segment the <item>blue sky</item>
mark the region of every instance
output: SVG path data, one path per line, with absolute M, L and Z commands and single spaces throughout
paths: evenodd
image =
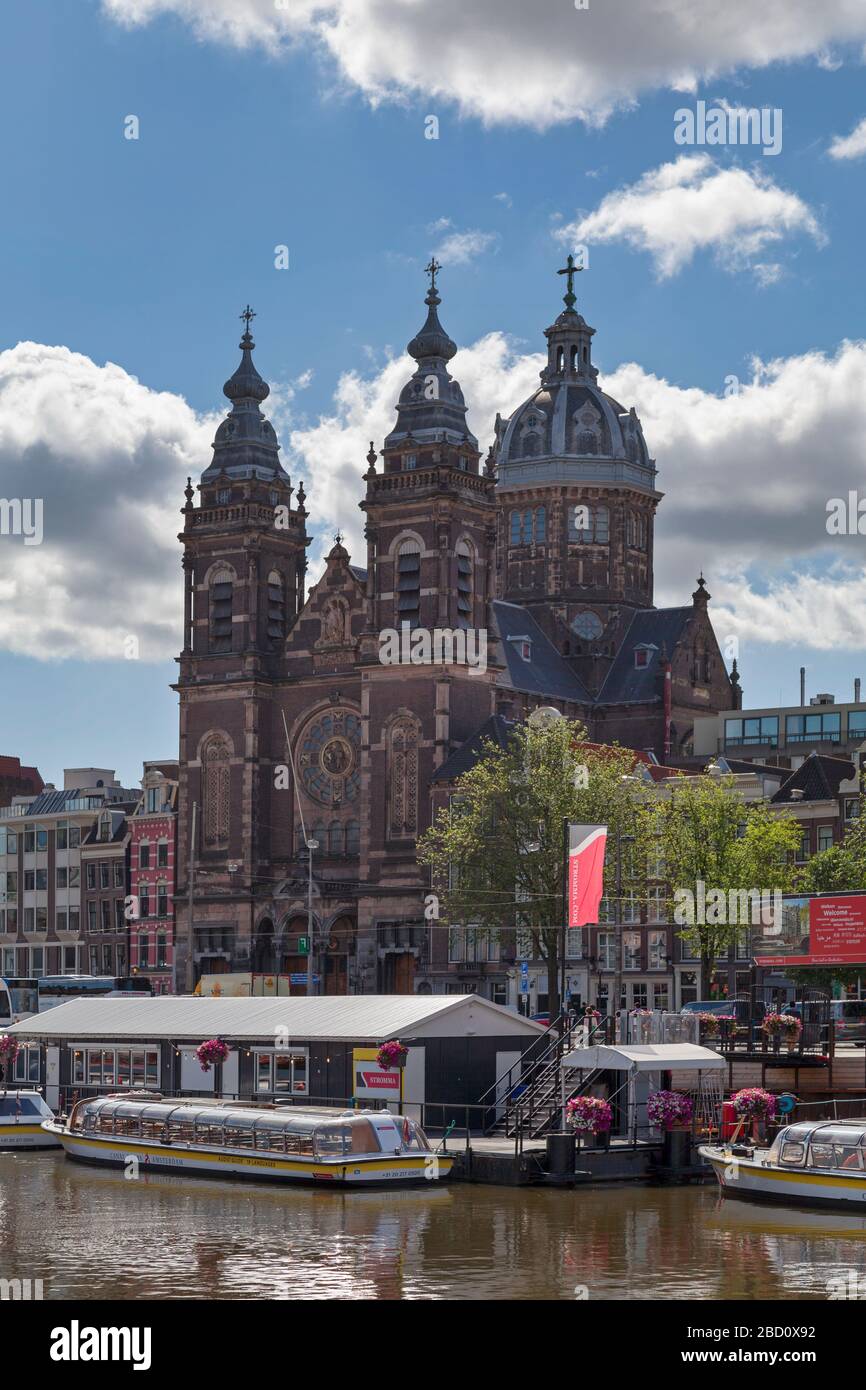
M 329 508 L 328 459 L 316 456 L 316 442 L 361 429 L 333 400 L 347 372 L 372 383 L 420 324 L 428 254 L 454 232 L 473 232 L 484 250 L 442 270 L 443 320 L 458 343 L 474 345 L 491 333 L 507 335 L 509 372 L 487 380 L 481 398 L 506 414 L 520 402 L 506 393 L 520 357 L 539 351 L 563 289 L 554 274 L 571 242 L 554 235 L 686 153 L 673 142 L 674 110 L 699 98 L 783 109 L 783 149 L 775 158 L 742 148 L 710 150 L 716 171 L 744 169 L 756 198 L 768 181 L 798 206 L 767 211 L 768 244 L 744 258 L 741 243 L 680 248 L 686 263 L 665 277 L 644 232 L 616 233 L 621 205 L 609 206 L 577 287 L 579 307 L 596 328 L 595 357 L 604 374 L 634 363 L 655 384 L 638 403 L 664 492 L 655 541 L 664 601 L 688 601 L 700 563 L 710 582 L 740 541 L 753 604 L 738 610 L 736 575 L 722 591 L 728 631 L 740 633 L 743 684 L 749 705 L 795 699 L 799 664 L 809 667 L 808 686 L 845 698 L 861 668 L 861 628 L 816 645 L 816 610 L 800 587 L 805 575 L 829 590 L 840 562 L 859 606 L 862 540 L 833 551 L 821 545 L 820 498 L 859 484 L 858 409 L 848 371 L 828 376 L 828 392 L 849 391 L 814 428 L 826 447 L 778 458 L 779 427 L 768 410 L 763 476 L 778 500 L 751 530 L 722 476 L 730 461 L 701 436 L 695 458 L 706 472 L 678 513 L 672 487 L 688 492 L 687 464 L 672 457 L 687 436 L 674 430 L 664 449 L 646 423 L 666 382 L 685 417 L 688 391 L 720 397 L 731 373 L 748 382 L 753 362 L 836 355 L 842 342 L 864 334 L 862 247 L 865 159 L 827 157 L 831 139 L 850 133 L 866 113 L 861 63 L 845 44 L 828 60 L 819 34 L 812 55 L 769 67 L 737 62 L 685 94 L 653 79 L 618 97 L 629 105 L 595 128 L 580 119 L 488 120 L 440 92 L 405 91 L 379 104 L 330 57 L 301 39 L 289 53 L 202 36 L 187 22 L 196 0 L 138 5 L 143 24 L 127 28 L 97 2 L 46 0 L 5 10 L 0 93 L 7 209 L 0 232 L 4 276 L 1 350 L 25 340 L 118 365 L 148 392 L 182 397 L 197 417 L 222 409 L 221 385 L 237 363 L 238 313 L 248 300 L 256 310 L 257 365 L 272 385 L 289 387 L 279 423 L 288 468 L 309 478 L 315 524 L 324 536 L 344 521 Z M 142 758 L 174 754 L 177 734 L 169 651 L 153 643 L 151 660 L 94 659 L 94 645 L 4 638 L 0 604 L 0 675 L 4 730 L 0 751 L 38 764 L 45 778 L 60 779 L 63 764 L 115 765 L 127 782 L 138 778 Z M 153 564 L 151 519 L 104 563 L 104 583 L 116 599 L 128 584 L 121 571 Z M 158 568 L 181 606 L 180 570 L 167 529 Z M 804 619 L 773 641 L 774 617 L 789 596 Z M 104 482 L 132 500 L 143 480 L 135 470 Z M 88 465 L 86 442 L 64 460 L 69 485 Z M 835 475 L 829 463 L 840 428 L 849 454 Z M 80 557 L 57 540 L 74 591 Z M 290 270 L 273 268 L 277 244 L 289 246 Z M 719 515 L 695 525 L 703 493 Z M 427 114 L 439 116 L 439 140 L 423 138 Z M 123 139 L 128 114 L 140 119 L 140 139 Z M 798 530 L 800 490 L 814 524 Z M 778 266 L 763 287 L 754 265 Z M 183 500 L 178 494 L 164 497 L 168 517 Z M 76 606 L 70 602 L 66 628 L 74 633 Z M 90 589 L 90 618 L 101 597 Z

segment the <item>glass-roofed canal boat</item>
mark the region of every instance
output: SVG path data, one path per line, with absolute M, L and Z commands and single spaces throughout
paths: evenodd
M 701 1146 L 699 1153 L 710 1163 L 725 1194 L 736 1197 L 785 1203 L 793 1206 L 816 1205 L 866 1212 L 866 1119 L 799 1122 L 779 1130 L 769 1148 L 740 1145 Z
M 46 1121 L 44 1131 L 58 1138 L 69 1158 L 90 1163 L 123 1166 L 135 1157 L 148 1169 L 236 1179 L 245 1178 L 284 1183 L 308 1182 L 346 1187 L 379 1183 L 388 1185 L 427 1182 L 447 1177 L 454 1161 L 450 1154 L 433 1152 L 425 1133 L 412 1119 L 383 1110 L 347 1111 L 324 1108 L 279 1107 L 253 1103 L 178 1101 L 129 1093 L 77 1101 L 66 1120 Z
M 47 1133 L 43 1127 L 43 1122 L 53 1120 L 52 1111 L 38 1092 L 32 1090 L 10 1089 L 0 1093 L 0 1150 L 42 1149 L 56 1147 L 59 1143 L 58 1137 Z

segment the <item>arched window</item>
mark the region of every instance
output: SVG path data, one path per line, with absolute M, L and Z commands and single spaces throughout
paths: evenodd
M 346 825 L 346 853 L 351 856 L 357 856 L 360 851 L 360 827 L 358 821 L 350 820 Z
M 230 765 L 231 749 L 227 740 L 223 735 L 216 733 L 207 738 L 202 751 L 202 785 L 204 840 L 206 845 L 214 848 L 227 845 L 229 836 L 230 788 Z
M 229 568 L 219 568 L 212 574 L 209 587 L 209 647 L 212 652 L 232 651 L 232 622 L 234 574 Z
M 521 541 L 521 513 L 515 510 L 510 513 L 510 545 L 519 545 Z
M 563 372 L 564 362 L 564 350 L 561 346 L 557 348 L 556 357 L 556 372 Z
M 577 369 L 578 349 L 577 345 L 573 344 L 570 348 L 570 367 L 571 371 L 575 371 Z
M 397 552 L 396 615 L 396 623 L 408 622 L 412 627 L 418 626 L 420 621 L 420 565 L 421 555 L 419 543 L 411 536 L 401 543 Z
M 286 636 L 286 614 L 285 583 L 283 577 L 279 571 L 273 570 L 268 574 L 267 587 L 267 622 L 266 627 L 268 640 L 271 646 L 275 647 L 279 645 Z
M 328 851 L 331 856 L 340 856 L 343 852 L 344 837 L 342 825 L 338 822 L 334 821 L 329 825 L 328 840 Z
M 457 615 L 458 627 L 467 628 L 472 625 L 474 580 L 473 551 L 467 541 L 459 541 L 456 550 L 457 574 Z
M 521 453 L 523 457 L 539 457 L 541 450 L 541 438 L 539 432 L 532 430 L 528 430 L 523 432 Z
M 388 742 L 389 835 L 393 838 L 414 837 L 417 831 L 418 817 L 418 752 L 419 730 L 417 722 L 413 717 L 405 716 L 397 719 L 391 726 Z
M 542 544 L 546 539 L 546 510 L 543 505 L 535 510 L 535 541 Z

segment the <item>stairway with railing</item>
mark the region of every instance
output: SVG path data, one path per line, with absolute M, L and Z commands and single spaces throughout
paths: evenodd
M 609 1041 L 613 1019 L 603 1019 L 594 1024 L 562 1012 L 511 1068 L 499 1078 L 480 1099 L 479 1103 L 488 1107 L 491 1118 L 484 1128 L 487 1135 L 521 1139 L 538 1138 L 559 1127 L 562 1102 L 560 1071 L 562 1058 L 577 1045 L 601 1045 Z M 591 1072 L 569 1091 L 566 1100 L 586 1090 L 598 1076 Z

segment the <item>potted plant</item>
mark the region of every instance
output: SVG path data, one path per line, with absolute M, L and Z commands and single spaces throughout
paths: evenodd
M 666 1130 L 689 1128 L 692 1119 L 693 1107 L 691 1098 L 683 1093 L 669 1090 L 660 1090 L 651 1093 L 647 1101 L 647 1117 L 650 1124 Z
M 609 1102 L 600 1097 L 582 1095 L 568 1101 L 566 1105 L 566 1124 L 577 1133 L 579 1139 L 585 1136 L 589 1136 L 596 1140 L 601 1136 L 605 1136 L 605 1144 L 612 1124 L 612 1111 Z
M 759 1142 L 765 1142 L 767 1122 L 776 1115 L 776 1097 L 761 1087 L 743 1088 L 731 1097 L 737 1119 L 752 1121 L 754 1138 Z
M 208 1072 L 212 1066 L 224 1063 L 229 1053 L 229 1048 L 226 1042 L 220 1038 L 214 1038 L 205 1041 L 196 1048 L 196 1055 L 203 1071 Z
M 761 1030 L 764 1036 L 764 1051 L 768 1041 L 772 1041 L 774 1051 L 778 1051 L 781 1036 L 787 1016 L 774 1010 L 766 1013 L 761 1024 Z
M 802 1031 L 802 1023 L 798 1016 L 790 1014 L 786 1014 L 782 1016 L 783 1020 L 781 1031 L 786 1041 L 788 1051 L 791 1052 L 795 1051 Z
M 377 1061 L 385 1070 L 394 1067 L 405 1067 L 408 1054 L 408 1049 L 397 1040 L 389 1040 L 380 1046 L 377 1053 Z

